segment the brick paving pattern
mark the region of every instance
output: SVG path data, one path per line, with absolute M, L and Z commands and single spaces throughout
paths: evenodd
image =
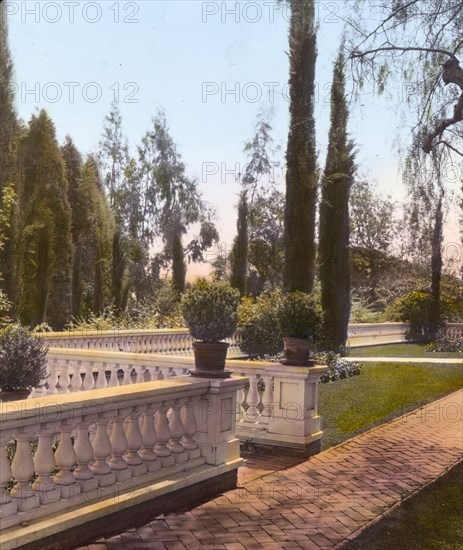
M 152 550 L 203 549 L 219 550 L 284 549 L 301 549 L 314 550 L 340 547 L 350 538 L 354 538 L 362 528 L 400 501 L 440 475 L 463 458 L 463 389 L 429 405 L 321 453 L 300 464 L 276 463 L 273 468 L 287 467 L 266 474 L 271 465 L 256 472 L 252 464 L 241 471 L 239 487 L 189 511 L 157 517 L 144 526 L 131 529 L 111 538 L 100 540 L 78 550 L 129 550 L 148 549 Z

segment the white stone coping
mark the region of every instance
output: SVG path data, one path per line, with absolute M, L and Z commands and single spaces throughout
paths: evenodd
M 217 387 L 235 390 L 243 388 L 243 381 L 239 376 L 224 380 L 215 380 L 186 377 L 172 377 L 165 380 L 79 392 L 57 395 L 49 395 L 33 399 L 0 403 L 0 426 L 3 433 L 18 427 L 37 426 L 37 422 L 52 422 L 65 419 L 80 414 L 94 415 L 109 411 L 142 405 L 146 403 L 160 402 L 196 396 L 204 394 L 210 389 L 214 392 Z

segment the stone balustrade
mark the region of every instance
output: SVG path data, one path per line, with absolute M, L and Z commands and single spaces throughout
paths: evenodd
M 236 483 L 236 470 L 241 463 L 239 456 L 239 441 L 236 437 L 236 394 L 248 383 L 246 378 L 232 378 L 225 380 L 209 380 L 181 376 L 122 387 L 99 388 L 92 391 L 77 391 L 64 395 L 46 395 L 39 398 L 0 404 L 0 547 L 5 550 L 59 535 L 88 523 L 95 533 L 94 525 L 102 518 L 162 496 L 166 506 L 173 498 L 165 500 L 164 495 L 225 475 Z M 59 548 L 71 547 L 61 540 Z
M 349 324 L 348 329 L 348 337 L 347 344 L 349 348 L 356 347 L 383 344 L 387 344 L 407 342 L 406 335 L 410 328 L 410 324 L 404 323 L 367 323 L 363 324 Z
M 192 344 L 194 339 L 187 329 L 161 329 L 157 330 L 128 330 L 94 331 L 79 330 L 55 333 L 51 332 L 45 333 L 37 333 L 37 337 L 45 340 L 50 347 L 73 349 L 80 349 L 114 351 L 118 351 L 138 353 L 150 353 L 180 356 L 193 354 Z M 238 332 L 230 338 L 224 341 L 230 343 L 229 354 L 241 353 L 239 347 L 240 336 Z
M 149 353 L 179 356 L 189 356 L 193 354 L 192 344 L 194 340 L 187 329 L 161 329 L 157 330 L 132 330 L 90 331 L 80 330 L 56 333 L 38 333 L 37 337 L 45 339 L 50 347 L 72 349 L 80 349 L 130 352 L 137 353 Z M 405 342 L 410 325 L 405 323 L 372 323 L 370 324 L 349 324 L 348 333 L 348 347 L 354 347 L 368 345 Z M 240 351 L 240 332 L 238 331 L 226 341 L 230 344 L 229 356 L 242 356 L 244 352 Z
M 249 384 L 238 393 L 237 420 L 237 433 L 245 447 L 270 446 L 287 448 L 308 455 L 316 452 L 322 435 L 318 413 L 318 379 L 327 368 L 322 366 L 306 367 L 290 367 L 275 363 L 233 360 L 227 362 L 226 368 L 232 370 L 234 374 L 249 379 Z M 87 350 L 69 350 L 50 348 L 48 355 L 48 376 L 41 386 L 35 389 L 31 396 L 36 397 L 46 394 L 52 395 L 136 384 L 186 375 L 194 366 L 194 359 L 190 357 L 178 357 L 161 355 Z

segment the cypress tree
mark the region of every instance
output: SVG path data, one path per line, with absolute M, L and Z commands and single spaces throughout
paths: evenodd
M 111 271 L 115 223 L 103 187 L 96 159 L 90 155 L 82 167 L 82 175 L 79 189 L 82 199 L 82 218 L 85 224 L 80 241 L 81 251 L 81 275 L 83 294 L 81 307 L 85 312 L 92 311 L 97 314 L 101 313 L 112 298 L 112 275 Z
M 181 235 L 181 232 L 175 231 L 173 238 L 172 261 L 172 283 L 174 288 L 178 293 L 182 294 L 185 290 L 185 285 L 186 269 L 184 257 L 184 252 Z
M 241 192 L 238 207 L 237 232 L 232 249 L 231 258 L 231 277 L 230 282 L 232 287 L 236 288 L 243 297 L 247 292 L 247 274 L 248 252 L 248 211 L 247 196 L 246 192 Z
M 73 259 L 71 296 L 71 309 L 72 315 L 76 317 L 81 314 L 82 288 L 81 274 L 82 266 L 82 234 L 87 226 L 87 220 L 85 216 L 83 202 L 85 197 L 81 191 L 82 163 L 82 158 L 79 152 L 75 146 L 70 136 L 66 136 L 66 140 L 64 145 L 61 149 L 66 168 L 66 173 L 68 181 L 68 197 L 71 208 L 71 219 L 72 221 L 71 230 L 73 249 L 72 255 Z
M 17 194 L 18 181 L 17 158 L 21 134 L 21 130 L 14 105 L 13 80 L 13 64 L 8 45 L 7 21 L 5 4 L 3 1 L 0 5 L 0 211 L 8 212 L 2 228 L 2 239 L 3 246 L 0 250 L 0 289 L 5 288 L 7 295 L 13 298 L 15 285 L 13 281 L 14 249 L 14 235 L 15 227 L 13 215 L 14 210 L 11 206 L 11 202 Z
M 287 291 L 311 292 L 313 288 L 315 264 L 315 224 L 317 197 L 317 167 L 314 114 L 315 92 L 315 67 L 317 54 L 316 45 L 315 10 L 313 0 L 288 0 L 291 8 L 290 35 L 289 39 L 290 75 L 289 83 L 290 95 L 290 125 L 288 138 L 286 159 L 287 163 L 286 185 L 285 228 L 285 247 L 284 286 Z
M 326 164 L 322 186 L 322 192 L 320 208 L 319 265 L 321 288 L 321 301 L 324 314 L 324 336 L 326 340 L 326 348 L 338 352 L 346 342 L 350 308 L 350 290 L 351 284 L 350 273 L 349 238 L 349 196 L 355 170 L 353 143 L 349 141 L 347 131 L 348 109 L 345 91 L 344 58 L 340 52 L 334 68 L 331 96 L 331 123 Z
M 63 158 L 55 136 L 55 126 L 44 110 L 37 115 L 33 115 L 29 124 L 29 130 L 23 146 L 23 176 L 18 200 L 19 214 L 17 273 L 19 318 L 23 323 L 33 326 L 46 321 L 55 329 L 62 329 L 69 318 L 71 306 L 71 211 L 68 198 L 68 185 Z

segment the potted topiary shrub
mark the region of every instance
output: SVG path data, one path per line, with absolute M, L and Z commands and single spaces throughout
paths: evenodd
M 9 401 L 27 398 L 31 390 L 37 386 L 46 376 L 46 356 L 48 349 L 40 339 L 34 337 L 26 328 L 19 325 L 9 325 L 0 331 L 0 401 Z
M 181 302 L 183 317 L 193 337 L 198 340 L 193 345 L 195 360 L 195 370 L 191 371 L 191 375 L 213 378 L 224 378 L 230 376 L 230 371 L 225 371 L 225 362 L 229 344 L 221 341 L 233 334 L 236 330 L 237 316 L 237 309 L 240 299 L 240 293 L 225 283 L 209 282 L 204 279 L 201 279 L 184 294 Z
M 317 300 L 313 294 L 308 294 L 300 292 L 285 293 L 277 306 L 277 316 L 280 329 L 283 335 L 284 345 L 284 355 L 283 364 L 297 366 L 306 366 L 313 365 L 315 362 L 310 360 L 310 353 L 312 343 L 319 333 L 322 321 L 322 310 Z

